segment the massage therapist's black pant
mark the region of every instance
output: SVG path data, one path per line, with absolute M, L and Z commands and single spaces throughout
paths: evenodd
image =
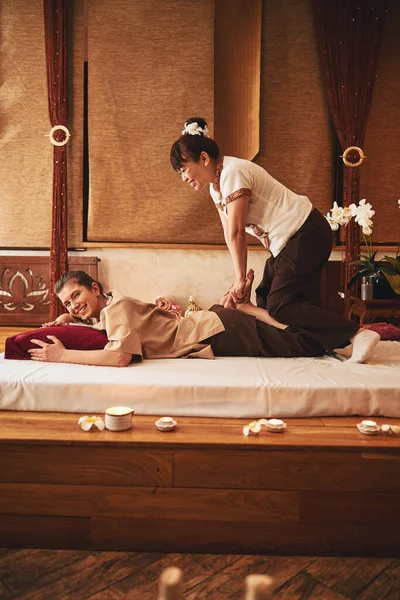
M 254 317 L 243 313 L 238 310 L 224 308 L 219 305 L 214 305 L 209 309 L 217 314 L 226 330 L 203 341 L 210 344 L 215 355 L 220 356 L 276 357 L 322 356 L 326 349 L 310 337 L 307 333 L 295 327 L 289 327 L 283 331 L 259 321 Z
M 307 332 L 310 337 L 330 351 L 347 344 L 349 339 L 353 337 L 359 326 L 325 309 L 320 306 L 320 293 L 322 269 L 328 260 L 332 249 L 332 231 L 326 219 L 317 209 L 313 209 L 303 226 L 292 236 L 283 250 L 275 257 L 271 256 L 266 262 L 262 281 L 256 290 L 257 305 L 268 310 L 273 317 L 279 321 Z

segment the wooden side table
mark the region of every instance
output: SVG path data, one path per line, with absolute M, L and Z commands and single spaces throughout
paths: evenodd
M 351 303 L 348 315 L 349 320 L 359 317 L 359 324 L 370 323 L 378 319 L 383 320 L 389 318 L 392 320 L 400 319 L 400 299 L 379 299 L 363 300 L 358 297 L 351 296 Z

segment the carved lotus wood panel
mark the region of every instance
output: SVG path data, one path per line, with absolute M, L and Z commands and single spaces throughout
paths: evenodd
M 40 325 L 49 319 L 50 304 L 49 299 L 49 257 L 23 256 L 0 256 L 0 325 Z M 97 266 L 99 258 L 93 257 L 71 257 L 69 261 L 71 270 L 83 269 L 96 280 L 98 270 Z

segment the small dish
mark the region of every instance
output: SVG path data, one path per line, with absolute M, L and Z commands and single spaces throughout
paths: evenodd
M 175 429 L 177 425 L 177 421 L 170 417 L 162 417 L 155 422 L 156 427 L 161 431 L 171 431 Z
M 270 432 L 276 433 L 280 433 L 284 431 L 286 427 L 287 426 L 285 422 L 280 419 L 269 419 L 267 423 L 267 430 Z
M 365 420 L 357 424 L 357 427 L 360 432 L 361 433 L 365 435 L 376 435 L 380 429 L 379 425 L 374 421 L 369 420 Z

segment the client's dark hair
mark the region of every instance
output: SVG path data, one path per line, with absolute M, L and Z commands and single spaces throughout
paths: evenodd
M 200 161 L 200 155 L 204 150 L 211 158 L 216 159 L 220 156 L 220 151 L 216 141 L 207 136 L 208 132 L 207 122 L 202 118 L 198 117 L 194 117 L 186 120 L 184 132 L 178 140 L 172 145 L 170 153 L 170 161 L 172 166 L 175 171 L 181 169 L 183 164 L 189 160 L 196 162 Z M 187 128 L 190 132 L 190 125 L 193 125 L 192 130 L 198 132 L 193 134 L 186 131 Z
M 102 284 L 98 282 L 85 272 L 80 270 L 75 271 L 69 271 L 64 273 L 59 280 L 55 283 L 54 290 L 57 295 L 61 292 L 64 287 L 68 282 L 73 281 L 83 286 L 88 289 L 92 289 L 92 284 L 96 283 L 99 287 L 101 294 L 103 294 L 103 289 Z

